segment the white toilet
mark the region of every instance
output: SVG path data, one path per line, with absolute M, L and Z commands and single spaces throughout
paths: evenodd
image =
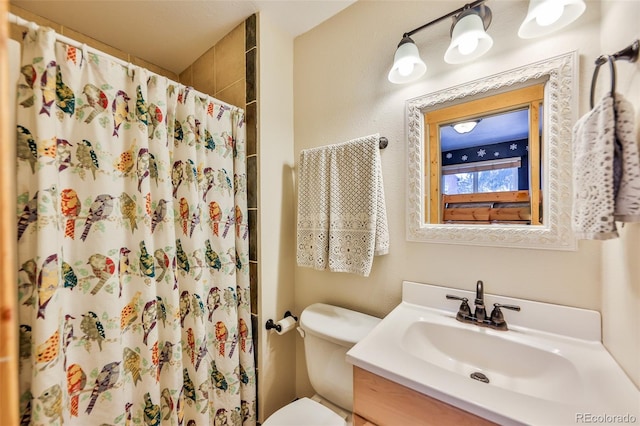
M 352 365 L 346 361 L 346 352 L 372 330 L 381 319 L 358 312 L 322 303 L 309 305 L 301 314 L 299 328 L 304 339 L 305 356 L 310 382 L 316 393 L 312 398 L 301 398 L 276 411 L 261 425 L 265 426 L 341 426 L 350 425 L 353 405 L 353 380 Z

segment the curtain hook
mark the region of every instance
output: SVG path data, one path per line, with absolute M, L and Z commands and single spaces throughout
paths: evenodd
M 130 78 L 133 79 L 135 75 L 135 70 L 134 65 L 130 62 L 128 62 L 127 65 L 127 73 Z
M 85 60 L 88 64 L 89 58 L 88 53 L 88 47 L 86 43 L 82 43 L 80 47 L 81 47 L 82 54 L 81 65 Z

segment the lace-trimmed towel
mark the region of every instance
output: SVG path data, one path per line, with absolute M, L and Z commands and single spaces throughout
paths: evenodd
M 297 265 L 322 270 L 328 269 L 334 272 L 347 272 L 369 276 L 374 256 L 388 254 L 389 238 L 379 150 L 379 135 L 373 135 L 338 144 L 301 151 L 298 173 Z
M 633 105 L 621 95 L 616 94 L 615 108 L 616 114 L 616 138 L 621 147 L 621 159 L 620 163 L 621 173 L 619 184 L 616 194 L 616 198 L 614 214 L 615 219 L 622 222 L 640 222 L 640 155 L 638 149 L 638 142 L 635 137 L 635 126 L 634 119 L 635 115 Z
M 615 106 L 611 95 L 607 95 L 588 113 L 577 122 L 573 130 L 573 180 L 574 184 L 573 225 L 577 238 L 605 240 L 618 237 L 615 221 L 632 222 L 640 221 L 640 164 L 637 142 L 634 137 L 634 114 L 632 105 L 616 92 Z

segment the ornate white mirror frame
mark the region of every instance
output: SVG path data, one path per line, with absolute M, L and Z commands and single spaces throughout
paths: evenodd
M 577 52 L 570 52 L 565 54 L 412 99 L 406 102 L 408 181 L 407 198 L 407 240 L 421 242 L 562 250 L 576 250 L 576 244 L 571 225 L 572 199 L 572 127 L 577 117 Z M 475 99 L 495 93 L 503 92 L 545 80 L 543 108 L 543 132 L 542 151 L 544 160 L 542 168 L 542 191 L 544 196 L 542 225 L 489 225 L 433 224 L 425 223 L 425 195 L 426 179 L 424 113 L 469 98 Z

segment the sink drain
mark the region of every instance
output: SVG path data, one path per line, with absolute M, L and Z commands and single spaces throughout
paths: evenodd
M 489 378 L 484 374 L 480 372 L 475 372 L 471 374 L 470 375 L 470 376 L 472 379 L 480 381 L 484 383 L 489 383 Z

